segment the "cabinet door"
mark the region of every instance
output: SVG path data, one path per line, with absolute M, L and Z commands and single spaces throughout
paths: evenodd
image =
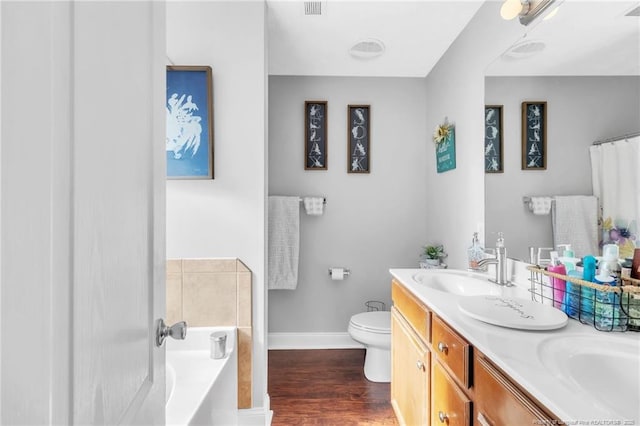
M 472 411 L 471 400 L 466 396 L 441 365 L 439 362 L 434 360 L 433 364 L 432 385 L 432 390 L 433 399 L 431 417 L 431 422 L 432 426 L 442 425 L 447 426 L 469 426 L 471 423 L 471 415 Z
M 430 355 L 425 344 L 410 327 L 394 307 L 392 310 L 392 345 L 391 350 L 392 358 L 391 398 L 393 408 L 401 425 L 426 425 L 429 405 L 429 387 Z
M 482 354 L 477 354 L 474 363 L 475 403 L 474 425 L 485 426 L 512 425 L 558 424 L 558 421 L 553 419 L 549 416 L 519 389 L 515 386 L 495 367 L 484 358 Z

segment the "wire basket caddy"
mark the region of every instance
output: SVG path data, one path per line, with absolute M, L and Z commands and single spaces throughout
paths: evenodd
M 600 331 L 640 331 L 640 280 L 622 276 L 622 286 L 612 286 L 597 284 L 577 278 L 551 272 L 536 266 L 530 266 L 526 268 L 532 273 L 530 279 L 531 285 L 529 291 L 533 301 L 552 306 L 563 311 L 571 318 L 592 326 Z M 554 286 L 554 279 L 566 282 L 565 286 L 559 285 Z

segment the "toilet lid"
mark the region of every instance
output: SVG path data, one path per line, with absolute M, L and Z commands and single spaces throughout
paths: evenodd
M 364 312 L 352 316 L 350 321 L 351 325 L 357 328 L 368 331 L 380 333 L 391 333 L 391 317 L 389 311 L 373 311 L 371 312 Z

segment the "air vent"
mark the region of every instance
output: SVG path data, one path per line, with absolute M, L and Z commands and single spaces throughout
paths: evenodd
M 350 48 L 349 52 L 352 56 L 363 59 L 368 59 L 377 57 L 383 54 L 385 50 L 385 46 L 380 40 L 369 38 L 358 42 Z
M 322 2 L 320 1 L 305 1 L 304 3 L 305 11 L 305 15 L 321 15 L 322 13 Z
M 640 5 L 630 10 L 627 14 L 626 12 L 625 16 L 637 17 L 640 17 Z
M 528 40 L 514 45 L 502 55 L 502 58 L 506 60 L 514 60 L 527 58 L 532 56 L 544 50 L 546 46 L 544 42 L 532 40 Z

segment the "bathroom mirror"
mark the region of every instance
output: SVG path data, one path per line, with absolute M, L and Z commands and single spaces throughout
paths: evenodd
M 485 105 L 503 105 L 504 172 L 485 174 L 485 246 L 494 247 L 498 231 L 503 231 L 509 257 L 528 260 L 528 247 L 553 247 L 551 215 L 534 215 L 523 201 L 524 196 L 592 195 L 589 148 L 594 141 L 640 131 L 640 101 L 640 29 L 637 16 L 629 16 L 638 5 L 633 1 L 568 2 L 564 1 L 552 19 L 541 19 L 522 29 L 522 35 L 502 57 L 494 59 L 485 71 Z M 521 106 L 524 101 L 547 102 L 547 170 L 521 170 Z

